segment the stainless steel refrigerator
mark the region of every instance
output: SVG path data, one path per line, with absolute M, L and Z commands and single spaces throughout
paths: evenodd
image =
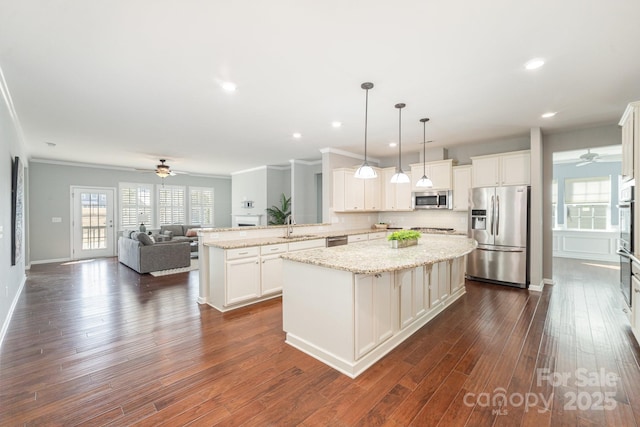
M 478 247 L 467 257 L 467 277 L 472 280 L 477 280 L 523 288 L 528 288 L 530 280 L 529 275 L 529 256 L 530 190 L 528 186 L 507 186 L 499 187 L 474 188 L 470 190 L 469 229 L 469 236 L 478 242 Z

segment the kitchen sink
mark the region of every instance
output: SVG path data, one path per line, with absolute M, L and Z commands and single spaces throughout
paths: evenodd
M 289 236 L 285 236 L 279 237 L 279 238 L 287 240 L 294 239 L 302 238 L 306 238 L 317 237 L 316 235 L 295 234 L 293 234 Z

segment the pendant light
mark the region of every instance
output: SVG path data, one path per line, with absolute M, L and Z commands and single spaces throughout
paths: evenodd
M 421 179 L 417 181 L 416 186 L 417 187 L 431 188 L 433 185 L 432 180 L 426 176 L 426 123 L 431 119 L 427 118 L 423 118 L 419 121 L 423 123 L 423 175 Z
M 368 105 L 368 91 L 374 87 L 374 84 L 370 82 L 366 82 L 361 84 L 361 88 L 366 91 L 365 106 L 365 122 L 364 145 L 364 162 L 356 171 L 354 175 L 355 178 L 365 179 L 369 179 L 376 178 L 377 174 L 373 168 L 368 164 L 367 159 L 367 127 Z
M 398 184 L 409 183 L 410 179 L 407 174 L 403 172 L 401 165 L 401 113 L 402 109 L 407 105 L 403 103 L 399 103 L 395 105 L 399 112 L 399 127 L 398 150 L 398 166 L 396 172 L 391 179 L 391 183 Z

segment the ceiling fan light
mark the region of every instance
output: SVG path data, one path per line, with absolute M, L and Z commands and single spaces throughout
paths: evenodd
M 364 164 L 357 169 L 354 175 L 355 178 L 365 179 L 369 179 L 376 178 L 377 174 L 373 168 L 365 162 Z
M 425 175 L 423 175 L 421 179 L 417 181 L 416 186 L 418 187 L 422 187 L 429 188 L 433 187 L 433 185 L 432 180 Z
M 400 169 L 400 170 L 393 175 L 390 182 L 394 184 L 399 184 L 410 183 L 411 180 L 410 180 L 409 176 Z

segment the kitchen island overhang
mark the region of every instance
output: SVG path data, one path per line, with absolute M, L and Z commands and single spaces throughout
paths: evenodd
M 465 293 L 464 280 L 467 254 L 477 247 L 476 241 L 462 236 L 424 235 L 417 246 L 392 250 L 387 241 L 372 241 L 331 248 L 317 249 L 284 255 L 283 300 L 283 325 L 287 343 L 345 374 L 352 378 L 356 377 L 431 320 Z

